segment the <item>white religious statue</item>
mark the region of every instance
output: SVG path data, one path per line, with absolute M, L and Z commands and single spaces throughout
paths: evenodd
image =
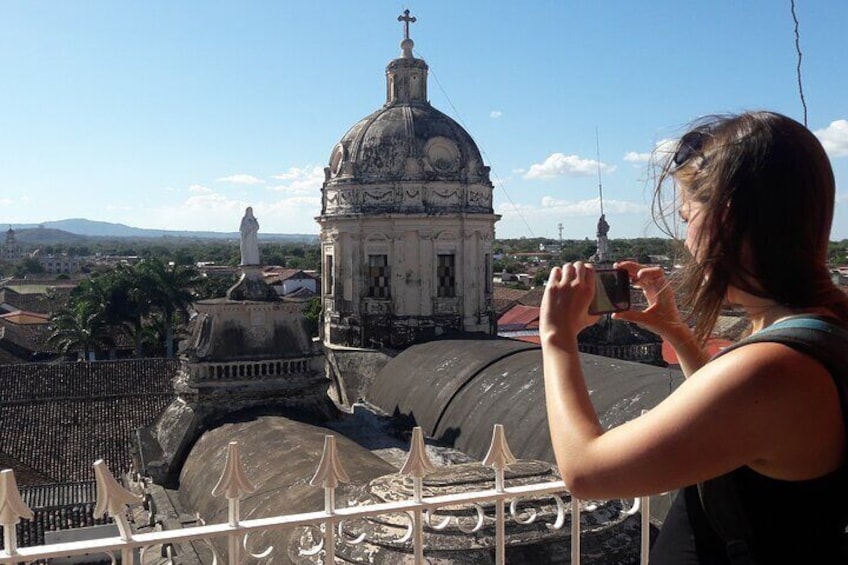
M 259 259 L 258 236 L 259 224 L 253 213 L 252 207 L 247 207 L 244 216 L 241 221 L 240 230 L 240 238 L 241 266 L 246 266 L 259 265 Z
M 605 214 L 601 214 L 597 226 L 597 251 L 593 260 L 599 263 L 604 263 L 608 261 L 609 247 L 608 234 L 610 227 L 605 218 Z

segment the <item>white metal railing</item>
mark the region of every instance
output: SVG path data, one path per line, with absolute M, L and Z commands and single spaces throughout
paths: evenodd
M 529 525 L 537 519 L 535 510 L 517 511 L 519 500 L 549 496 L 556 502 L 557 512 L 555 522 L 546 526 L 552 530 L 562 529 L 566 523 L 566 506 L 560 494 L 567 488 L 563 481 L 545 482 L 512 487 L 505 487 L 505 469 L 516 460 L 507 444 L 502 425 L 495 425 L 490 450 L 481 464 L 494 468 L 495 489 L 428 497 L 423 497 L 423 478 L 435 469 L 426 452 L 421 427 L 414 428 L 409 454 L 399 474 L 413 479 L 412 500 L 337 508 L 335 498 L 336 488 L 349 480 L 336 451 L 335 436 L 326 435 L 322 458 L 310 484 L 325 489 L 324 510 L 241 521 L 240 504 L 242 497 L 256 491 L 241 462 L 238 442 L 230 442 L 224 470 L 212 494 L 228 500 L 228 522 L 173 530 L 132 534 L 127 515 L 127 506 L 142 503 L 141 497 L 120 486 L 101 459 L 94 464 L 97 489 L 96 518 L 108 514 L 118 525 L 119 536 L 114 537 L 18 548 L 14 526 L 22 519 L 31 519 L 32 512 L 21 499 L 13 471 L 0 470 L 0 520 L 4 533 L 4 548 L 0 553 L 0 565 L 21 564 L 58 557 L 98 554 L 107 554 L 113 563 L 141 564 L 145 551 L 155 546 L 170 546 L 184 542 L 205 541 L 213 554 L 213 564 L 224 563 L 239 564 L 247 556 L 258 560 L 270 557 L 276 549 L 272 546 L 256 554 L 249 550 L 248 538 L 252 533 L 306 526 L 320 532 L 320 540 L 313 547 L 300 549 L 301 555 L 322 557 L 325 564 L 334 564 L 336 543 L 360 544 L 366 536 L 353 537 L 343 529 L 346 522 L 376 515 L 406 515 L 407 530 L 397 543 L 412 543 L 415 565 L 425 564 L 424 528 L 443 531 L 453 519 L 459 529 L 468 533 L 478 532 L 484 525 L 485 513 L 481 503 L 495 503 L 495 560 L 498 565 L 505 564 L 506 524 L 510 518 L 518 524 Z M 649 532 L 649 497 L 636 500 L 628 515 L 642 511 L 641 564 L 647 565 Z M 472 527 L 459 523 L 458 517 L 439 517 L 436 510 L 449 506 L 471 506 L 476 510 L 477 520 Z M 580 564 L 580 520 L 571 515 L 571 564 Z M 225 559 L 212 543 L 214 539 L 227 539 L 227 554 Z M 580 502 L 571 496 L 569 514 L 580 511 Z

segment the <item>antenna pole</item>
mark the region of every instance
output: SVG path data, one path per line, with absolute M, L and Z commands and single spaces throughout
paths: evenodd
M 603 194 L 601 178 L 601 167 L 599 146 L 599 142 L 598 127 L 596 126 L 596 158 L 598 173 L 599 196 L 600 210 L 602 216 L 604 214 L 603 201 Z

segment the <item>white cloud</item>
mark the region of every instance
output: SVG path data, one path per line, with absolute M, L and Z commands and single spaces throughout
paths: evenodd
M 814 134 L 818 137 L 828 154 L 832 157 L 843 157 L 848 156 L 848 120 L 835 120 L 826 128 L 814 131 Z
M 4 207 L 6 206 L 10 206 L 14 203 L 11 199 L 5 198 L 0 198 L 0 206 Z
M 271 176 L 278 180 L 287 181 L 286 183 L 270 187 L 275 191 L 293 194 L 317 194 L 320 190 L 325 178 L 323 167 L 305 167 L 303 168 L 291 167 L 287 172 Z
M 651 158 L 652 153 L 639 153 L 630 151 L 626 153 L 623 158 L 625 161 L 638 163 L 642 163 L 649 162 Z
M 241 201 L 232 200 L 221 194 L 215 193 L 207 193 L 190 197 L 184 201 L 182 207 L 194 210 L 202 210 L 206 208 L 216 208 L 239 209 L 243 206 Z
M 207 230 L 221 232 L 236 232 L 247 205 L 252 206 L 260 224 L 260 240 L 263 233 L 317 233 L 319 228 L 314 219 L 320 212 L 320 193 L 313 196 L 304 196 L 298 195 L 278 200 L 267 201 L 232 198 L 220 193 L 197 193 L 178 203 L 158 207 L 148 211 L 152 221 L 144 226 L 164 229 Z
M 646 163 L 652 166 L 661 166 L 673 153 L 677 149 L 678 139 L 670 139 L 666 138 L 658 141 L 650 152 L 646 152 L 630 151 L 625 153 L 623 160 L 629 162 L 639 164 Z
M 498 119 L 498 118 L 502 117 L 503 113 L 501 111 L 497 110 L 494 110 L 490 112 L 490 117 L 494 119 Z
M 265 184 L 265 181 L 256 177 L 252 175 L 246 174 L 235 174 L 229 176 L 218 178 L 216 182 L 226 182 L 235 184 L 250 185 Z
M 519 214 L 529 221 L 535 219 L 595 216 L 600 215 L 600 204 L 598 198 L 576 201 L 571 201 L 559 199 L 549 196 L 543 196 L 539 205 L 525 204 L 502 203 L 496 212 L 505 216 Z M 646 205 L 628 201 L 604 199 L 604 212 L 608 215 L 644 215 L 649 210 Z
M 679 139 L 675 138 L 675 139 L 664 138 L 656 143 L 653 153 L 661 157 L 670 155 L 676 151 Z
M 565 155 L 561 153 L 554 153 L 547 158 L 542 164 L 532 164 L 524 177 L 528 179 L 549 179 L 561 176 L 570 176 L 591 175 L 596 174 L 599 164 L 596 160 L 582 158 L 576 155 Z M 616 168 L 602 163 L 600 165 L 601 170 L 607 172 L 613 172 Z
M 557 237 L 560 223 L 564 229 L 563 237 L 572 239 L 595 238 L 600 206 L 598 198 L 570 201 L 548 196 L 536 202 L 526 203 L 502 202 L 496 205 L 496 213 L 502 216 L 496 227 L 499 237 Z M 644 237 L 651 228 L 649 207 L 640 203 L 604 198 L 604 211 L 608 222 L 612 227 L 612 237 Z M 652 236 L 660 235 L 652 232 Z
M 189 186 L 188 191 L 191 193 L 199 193 L 206 194 L 214 192 L 209 188 L 199 184 L 193 184 Z
M 321 200 L 320 196 L 311 197 L 303 196 L 297 196 L 289 198 L 270 204 L 263 205 L 262 209 L 266 210 L 270 213 L 287 213 L 297 208 L 299 213 L 306 213 L 312 222 L 312 215 L 317 216 L 320 212 Z

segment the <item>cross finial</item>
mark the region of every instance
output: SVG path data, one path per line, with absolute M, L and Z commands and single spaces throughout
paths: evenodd
M 410 39 L 409 34 L 409 23 L 414 23 L 418 20 L 414 17 L 410 17 L 410 9 L 405 9 L 402 15 L 397 17 L 398 21 L 404 22 L 404 39 Z

